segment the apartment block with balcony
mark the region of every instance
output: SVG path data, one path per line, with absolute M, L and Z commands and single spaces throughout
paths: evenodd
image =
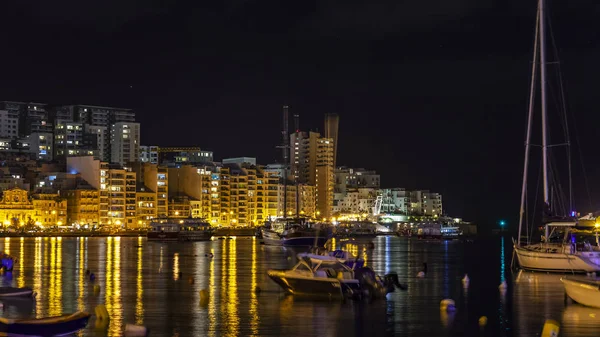
M 157 218 L 157 193 L 146 186 L 142 183 L 138 182 L 137 186 L 136 197 L 136 207 L 137 227 L 144 227 L 148 226 L 153 219 Z
M 99 191 L 89 186 L 79 186 L 77 189 L 65 191 L 64 195 L 67 200 L 67 224 L 72 225 L 87 226 L 92 227 L 100 224 L 99 215 Z
M 136 177 L 138 184 L 142 184 L 150 190 L 155 191 L 156 197 L 156 217 L 159 218 L 168 216 L 169 186 L 169 172 L 167 167 L 156 165 L 158 164 L 144 163 L 139 162 L 131 164 L 131 169 L 136 173 Z
M 315 187 L 311 185 L 301 184 L 297 186 L 291 185 L 284 186 L 283 184 L 278 184 L 278 196 L 277 213 L 279 216 L 283 216 L 285 211 L 286 216 L 311 217 L 318 217 L 317 213 L 315 195 Z M 284 190 L 287 190 L 287 196 L 284 196 Z M 284 209 L 284 199 L 286 207 Z
M 292 170 L 293 178 L 300 183 L 312 185 L 316 187 L 316 206 L 320 216 L 327 218 L 331 216 L 334 202 L 334 197 L 335 177 L 334 173 L 335 149 L 333 139 L 321 137 L 320 133 L 312 132 L 302 132 L 298 131 L 290 135 L 291 144 L 290 149 L 290 166 Z

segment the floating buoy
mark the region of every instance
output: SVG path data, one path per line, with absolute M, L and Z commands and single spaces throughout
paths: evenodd
M 194 284 L 194 278 L 190 276 L 188 279 L 188 280 L 190 284 Z
M 93 273 L 91 273 L 89 277 L 90 281 L 94 281 L 95 279 L 95 274 Z
M 558 322 L 554 320 L 549 319 L 545 321 L 542 332 L 541 337 L 557 337 L 559 333 L 560 329 L 559 324 Z
M 465 275 L 462 280 L 463 287 L 465 287 L 465 288 L 469 286 L 470 280 L 467 273 L 466 275 L 465 273 Z
M 507 288 L 507 284 L 505 279 L 499 286 L 498 288 L 502 291 L 502 290 L 506 290 Z
M 456 310 L 455 303 L 452 299 L 445 299 L 441 301 L 440 306 L 440 310 L 447 311 L 454 311 Z
M 481 316 L 478 321 L 480 327 L 482 328 L 486 326 L 487 324 L 488 318 L 485 316 Z
M 200 299 L 202 300 L 206 299 L 207 301 L 209 297 L 209 294 L 207 290 L 206 289 L 202 289 L 199 293 L 200 295 Z
M 108 312 L 105 306 L 103 305 L 99 305 L 95 307 L 96 320 L 95 321 L 95 328 L 98 330 L 104 330 L 108 328 L 109 322 L 110 320 Z
M 94 294 L 97 295 L 99 294 L 101 289 L 100 286 L 101 285 L 95 285 L 93 288 Z
M 126 324 L 125 329 L 124 336 L 132 336 L 130 337 L 137 336 L 148 336 L 148 330 L 146 327 L 137 325 L 130 324 Z
M 200 294 L 200 304 L 202 307 L 206 307 L 208 305 L 209 299 L 209 294 L 207 290 L 203 289 L 204 290 L 201 290 L 199 294 Z

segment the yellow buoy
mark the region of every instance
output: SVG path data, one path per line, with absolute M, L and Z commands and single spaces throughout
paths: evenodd
M 557 337 L 559 334 L 559 330 L 560 330 L 558 321 L 547 319 L 543 327 L 541 337 Z
M 100 286 L 101 285 L 96 285 L 93 287 L 93 291 L 95 295 L 98 295 L 99 294 L 101 289 Z
M 441 301 L 440 306 L 440 310 L 449 311 L 453 311 L 456 309 L 455 304 L 455 302 L 451 299 L 445 299 Z
M 207 290 L 206 289 L 202 289 L 199 294 L 200 294 L 200 298 L 201 300 L 206 299 L 210 298 L 209 297 L 209 294 Z
M 105 306 L 103 305 L 99 305 L 95 307 L 95 316 L 96 314 L 95 328 L 99 330 L 104 330 L 108 327 L 110 319 L 109 316 L 108 312 Z
M 200 291 L 200 305 L 203 307 L 207 306 L 209 301 L 209 294 L 207 290 L 204 289 Z
M 107 310 L 105 306 L 103 305 L 97 305 L 95 308 L 96 319 L 99 320 L 104 320 L 108 321 L 110 318 Z
M 485 316 L 481 316 L 478 321 L 480 327 L 484 328 L 487 324 L 488 318 Z

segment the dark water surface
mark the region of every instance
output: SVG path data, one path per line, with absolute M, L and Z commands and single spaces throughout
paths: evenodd
M 559 275 L 510 271 L 512 253 L 510 239 L 495 238 L 478 240 L 473 243 L 451 242 L 429 242 L 392 237 L 380 237 L 374 240 L 375 248 L 366 252 L 367 264 L 381 274 L 391 271 L 398 272 L 401 282 L 408 284 L 408 290 L 389 294 L 387 299 L 371 303 L 303 300 L 283 295 L 266 274 L 268 268 L 286 268 L 294 265 L 296 250 L 260 245 L 258 240 L 240 237 L 235 239 L 181 244 L 148 242 L 143 238 L 0 238 L 0 248 L 18 259 L 14 272 L 0 275 L 2 285 L 29 286 L 39 293 L 36 301 L 24 300 L 1 301 L 4 305 L 3 317 L 41 317 L 83 310 L 93 313 L 96 305 L 104 303 L 111 317 L 110 324 L 104 330 L 95 327 L 95 317 L 80 336 L 121 336 L 126 323 L 146 325 L 154 336 L 377 336 L 539 336 L 545 319 L 551 318 L 561 322 L 561 336 L 600 336 L 600 311 L 565 302 Z M 457 311 L 451 315 L 439 310 L 440 300 L 450 298 L 456 301 Z M 205 288 L 210 295 L 206 306 L 201 305 L 199 292 Z M 424 261 L 429 264 L 426 278 L 416 278 Z M 488 316 L 487 326 L 482 330 L 478 324 L 479 316 Z M 471 281 L 468 289 L 463 288 L 461 280 L 467 272 Z M 502 294 L 497 287 L 506 278 L 509 290 Z M 96 274 L 96 281 L 90 282 L 85 272 L 87 268 Z M 355 253 L 364 248 L 352 245 L 348 248 Z M 94 294 L 94 284 L 101 287 L 100 294 Z M 214 253 L 213 259 L 204 256 L 208 253 Z

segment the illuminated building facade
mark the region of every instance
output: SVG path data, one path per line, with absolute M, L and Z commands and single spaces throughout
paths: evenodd
M 119 165 L 104 163 L 90 156 L 83 157 L 67 157 L 67 171 L 73 174 L 79 173 L 86 182 L 99 191 L 99 218 L 100 224 L 112 225 L 126 228 L 136 224 L 136 173 L 129 168 L 124 168 Z
M 22 226 L 29 222 L 35 222 L 34 218 L 35 216 L 35 211 L 33 203 L 29 200 L 27 191 L 17 187 L 15 187 L 3 191 L 2 195 L 2 199 L 0 202 L 0 218 L 4 227 L 12 226 L 13 227 Z
M 287 200 L 286 198 L 287 205 L 285 209 L 287 213 L 286 216 L 317 217 L 315 198 L 315 187 L 311 185 L 299 184 L 297 189 L 293 184 L 285 186 L 282 184 L 278 184 L 278 194 L 277 213 L 279 216 L 283 216 L 284 208 L 284 189 L 287 189 Z M 298 196 L 299 204 L 296 206 L 297 194 Z M 299 214 L 297 214 L 297 206 Z
M 140 131 L 140 124 L 133 122 L 118 122 L 111 125 L 111 162 L 123 165 L 139 161 Z
M 151 221 L 157 217 L 157 193 L 153 191 L 149 188 L 138 182 L 138 185 L 136 193 L 136 213 L 137 221 L 136 225 L 139 227 L 145 227 L 149 225 Z
M 99 217 L 99 191 L 90 187 L 88 188 L 80 188 L 73 190 L 69 190 L 64 193 L 67 201 L 67 219 L 66 224 L 71 225 L 85 226 L 84 225 L 92 226 L 100 224 Z
M 57 194 L 36 194 L 32 196 L 32 203 L 34 207 L 34 211 L 33 220 L 36 225 L 44 227 L 59 225 L 57 226 L 67 225 L 67 199 L 61 197 Z
M 328 218 L 332 213 L 335 181 L 334 171 L 335 155 L 334 139 L 321 137 L 319 133 L 313 132 L 302 132 L 298 131 L 290 135 L 291 139 L 290 152 L 290 165 L 294 179 L 299 183 L 312 185 L 316 186 L 315 199 L 317 212 L 323 217 Z

